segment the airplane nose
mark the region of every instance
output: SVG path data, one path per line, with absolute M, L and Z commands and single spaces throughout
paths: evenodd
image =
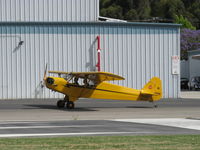
M 46 79 L 46 82 L 49 84 L 54 84 L 54 79 L 49 77 Z

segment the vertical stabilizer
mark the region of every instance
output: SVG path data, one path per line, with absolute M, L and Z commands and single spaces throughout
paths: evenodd
M 148 97 L 150 101 L 154 101 L 159 100 L 162 98 L 162 84 L 161 80 L 157 77 L 153 77 L 143 88 L 141 91 L 142 98 L 144 95 L 144 97 Z

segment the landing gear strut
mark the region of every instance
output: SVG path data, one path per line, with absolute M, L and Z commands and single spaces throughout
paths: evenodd
M 152 103 L 154 108 L 157 108 L 159 106 L 153 102 L 155 101 L 150 101 L 148 102 Z
M 68 101 L 67 104 L 67 108 L 70 109 L 74 109 L 74 102 L 70 101 Z
M 159 106 L 155 104 L 154 103 L 154 108 L 157 108 Z
M 153 103 L 153 107 L 156 108 L 159 106 L 157 105 L 153 102 L 151 103 Z

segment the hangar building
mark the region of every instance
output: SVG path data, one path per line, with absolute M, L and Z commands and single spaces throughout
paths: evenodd
M 194 77 L 199 76 L 200 76 L 199 63 L 200 65 L 200 50 L 192 50 L 194 51 L 189 51 L 188 54 L 188 60 L 186 61 L 181 61 L 181 78 L 186 78 L 190 80 Z
M 161 78 L 163 82 L 163 88 L 164 98 L 178 98 L 180 93 L 179 72 L 180 68 L 172 58 L 178 58 L 180 51 L 180 26 L 175 24 L 155 23 L 105 22 L 99 21 L 99 0 L 7 0 L 0 0 L 0 99 L 16 99 L 42 97 L 43 98 L 50 98 L 61 97 L 61 95 L 51 92 L 46 88 L 42 95 L 39 91 L 40 87 L 40 82 L 43 77 L 45 65 L 48 62 L 48 70 L 75 72 L 82 71 L 94 71 L 96 68 L 97 42 L 96 38 L 99 34 L 101 45 L 101 70 L 117 74 L 126 78 L 126 81 L 117 81 L 116 84 L 138 89 L 142 88 L 153 76 L 157 76 Z

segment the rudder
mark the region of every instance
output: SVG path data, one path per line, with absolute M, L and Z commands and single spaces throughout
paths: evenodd
M 161 99 L 162 97 L 162 81 L 157 77 L 153 77 L 143 88 L 141 91 L 142 97 L 145 96 L 143 97 L 148 97 L 146 98 L 150 100 L 148 101 L 156 101 Z

